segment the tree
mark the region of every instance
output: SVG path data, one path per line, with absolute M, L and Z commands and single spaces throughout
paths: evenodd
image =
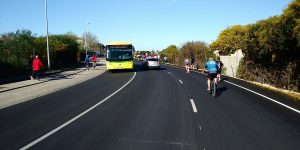
M 171 63 L 176 64 L 177 62 L 176 60 L 179 55 L 179 51 L 177 47 L 175 46 L 177 45 L 169 45 L 168 47 L 161 52 L 161 57 L 162 59 L 165 55 L 168 59 L 168 62 Z
M 203 63 L 206 61 L 209 54 L 208 47 L 206 43 L 201 41 L 190 41 L 192 42 L 187 42 L 184 44 L 182 46 L 180 50 L 181 56 L 180 60 L 182 60 L 182 61 L 186 58 L 187 58 L 191 59 L 192 57 L 195 58 L 196 66 L 203 66 Z
M 0 75 L 9 75 L 13 73 L 17 73 L 27 71 L 25 70 L 30 69 L 28 65 L 30 59 L 30 55 L 33 55 L 32 52 L 34 48 L 34 37 L 31 32 L 30 30 L 17 30 L 16 32 L 6 33 L 2 35 L 1 34 L 0 43 L 0 65 L 4 73 Z
M 244 47 L 244 39 L 247 31 L 247 27 L 239 25 L 235 25 L 228 28 L 227 28 L 220 33 L 217 39 L 217 40 L 214 41 L 209 45 L 210 49 L 215 50 L 220 50 L 218 51 L 222 54 L 228 55 L 226 54 L 234 53 L 236 50 L 241 49 Z
M 88 49 L 88 50 L 99 51 L 100 49 L 98 42 L 99 44 L 99 42 L 97 38 L 97 36 L 90 32 L 85 32 L 87 33 L 84 33 L 82 37 L 84 38 L 82 38 L 83 40 L 83 45 L 85 44 L 85 40 L 87 41 Z M 86 39 L 85 37 L 86 35 Z

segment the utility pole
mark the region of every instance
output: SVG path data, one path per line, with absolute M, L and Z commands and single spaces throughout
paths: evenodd
M 87 37 L 86 26 L 91 23 L 87 22 L 85 22 L 85 41 L 84 48 L 86 52 L 86 56 L 87 54 L 87 48 L 88 50 L 87 41 Z
M 48 29 L 48 24 L 47 9 L 47 0 L 45 0 L 45 11 L 46 25 L 46 30 L 47 36 L 46 34 L 47 42 L 47 54 L 48 66 L 48 70 L 51 70 L 50 65 L 50 59 L 49 48 L 49 44 Z

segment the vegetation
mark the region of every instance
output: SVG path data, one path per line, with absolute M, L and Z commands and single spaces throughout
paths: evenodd
M 37 37 L 36 35 L 32 34 L 30 30 L 17 30 L 14 34 L 14 32 L 2 34 L 0 36 L 0 65 L 2 72 L 0 76 L 5 77 L 13 75 L 28 74 L 31 70 L 31 62 L 35 55 L 39 55 L 46 68 L 47 66 L 47 62 L 46 37 Z M 78 42 L 79 38 L 74 34 L 69 32 L 65 34 L 59 35 L 49 35 L 49 41 L 51 69 L 56 69 L 61 68 L 75 64 L 80 61 L 80 54 L 85 54 L 82 44 Z M 90 39 L 94 41 L 90 41 L 91 48 L 99 50 L 101 45 L 97 43 L 95 35 L 88 34 Z
M 212 57 L 212 50 L 219 50 L 221 55 L 226 55 L 234 53 L 236 50 L 241 49 L 245 55 L 244 58 L 240 64 L 237 75 L 243 79 L 259 82 L 290 90 L 299 91 L 300 69 L 299 59 L 300 55 L 300 0 L 293 0 L 283 12 L 283 14 L 259 21 L 253 24 L 245 25 L 236 25 L 229 27 L 221 32 L 216 40 L 207 47 L 204 42 L 186 42 L 181 48 L 177 48 L 175 45 L 171 45 L 162 51 L 162 55 L 168 57 L 171 63 L 181 64 L 184 58 L 189 58 L 194 57 L 198 66 L 202 66 L 207 57 Z

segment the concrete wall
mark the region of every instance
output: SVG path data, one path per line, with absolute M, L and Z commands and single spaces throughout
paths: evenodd
M 240 60 L 244 57 L 242 53 L 242 50 L 237 50 L 235 53 L 228 56 L 220 56 L 220 60 L 222 61 L 224 65 L 223 68 L 224 68 L 223 71 L 224 74 L 230 76 L 235 77 L 236 75 L 237 70 L 239 65 Z

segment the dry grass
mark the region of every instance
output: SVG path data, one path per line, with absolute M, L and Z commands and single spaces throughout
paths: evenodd
M 248 81 L 249 82 L 256 85 L 264 88 L 278 93 L 288 97 L 293 100 L 299 102 L 300 102 L 300 93 L 296 92 L 283 89 L 281 89 L 271 86 L 267 84 L 263 84 L 258 82 Z

